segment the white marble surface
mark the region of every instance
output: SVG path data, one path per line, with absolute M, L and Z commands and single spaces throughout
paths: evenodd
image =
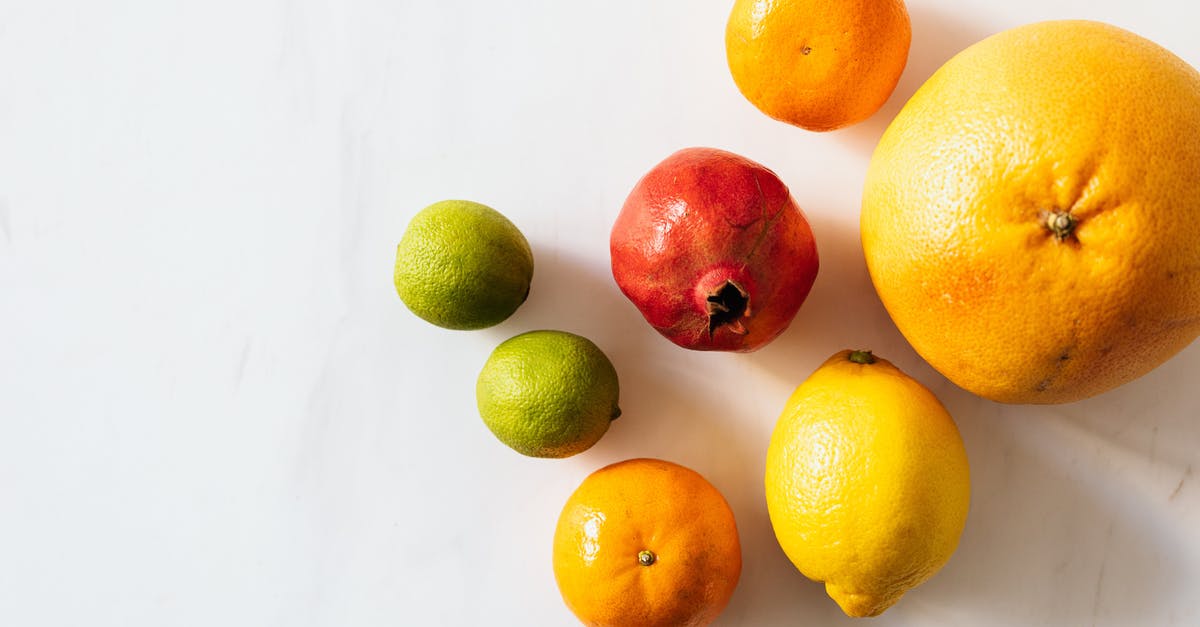
M 1044 18 L 1087 17 L 1130 27 L 1200 66 L 1194 4 L 1180 0 L 911 0 L 914 47 L 899 89 L 880 114 L 858 127 L 820 136 L 771 121 L 739 97 L 725 68 L 722 36 L 728 1 L 564 1 L 212 0 L 207 2 L 2 0 L 0 9 L 0 626 L 572 625 L 552 580 L 549 542 L 560 504 L 584 475 L 608 462 L 641 455 L 673 459 L 703 472 L 730 500 L 741 528 L 746 569 L 720 626 L 849 625 L 822 590 L 795 571 L 778 549 L 765 514 L 760 476 L 769 432 L 788 392 L 829 354 L 844 347 L 871 347 L 931 386 L 957 417 L 972 463 L 973 502 L 962 545 L 946 568 L 872 625 L 1200 625 L 1200 344 L 1140 380 L 1090 401 L 1054 407 L 1001 406 L 964 394 L 923 364 L 890 324 L 866 277 L 856 230 L 860 187 L 871 148 L 904 99 L 949 55 L 989 33 Z M 658 337 L 619 294 L 608 273 L 607 231 L 627 191 L 647 167 L 687 144 L 738 151 L 777 170 L 808 213 L 821 246 L 822 274 L 791 330 L 763 351 L 747 355 L 687 353 Z M 523 330 L 550 327 L 587 334 L 610 354 L 621 376 L 623 417 L 594 449 L 568 460 L 527 460 L 497 443 L 475 415 L 473 379 L 493 345 Z M 530 299 L 509 321 L 489 331 L 448 332 L 427 325 L 405 311 L 389 284 L 395 243 L 408 219 L 429 202 L 450 197 L 478 199 L 508 214 L 532 241 L 538 265 Z

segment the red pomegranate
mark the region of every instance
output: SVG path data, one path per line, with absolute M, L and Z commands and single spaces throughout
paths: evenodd
M 818 256 L 810 225 L 785 186 L 770 169 L 738 155 L 717 149 L 697 147 L 679 150 L 649 171 L 632 190 L 614 224 L 610 240 L 612 271 L 618 286 L 656 330 L 679 346 L 697 350 L 754 351 L 778 336 L 791 322 L 810 290 L 818 270 Z

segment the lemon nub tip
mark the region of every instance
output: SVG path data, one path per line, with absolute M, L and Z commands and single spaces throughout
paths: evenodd
M 867 618 L 879 616 L 896 603 L 902 594 L 889 595 L 885 594 L 874 594 L 858 592 L 849 592 L 845 588 L 826 582 L 826 592 L 837 604 L 846 616 L 853 618 Z

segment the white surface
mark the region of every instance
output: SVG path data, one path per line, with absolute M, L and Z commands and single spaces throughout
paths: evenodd
M 959 391 L 924 364 L 893 329 L 866 276 L 856 229 L 861 181 L 873 144 L 904 100 L 944 59 L 986 34 L 1045 18 L 1084 17 L 1109 21 L 1151 38 L 1200 66 L 1193 5 L 1181 1 L 912 0 L 913 50 L 897 92 L 879 115 L 852 129 L 816 135 L 769 120 L 740 98 L 724 65 L 726 1 L 456 2 L 298 0 L 186 2 L 3 0 L 0 17 L 0 625 L 20 626 L 568 625 L 574 622 L 557 595 L 549 561 L 551 532 L 562 501 L 587 473 L 611 461 L 647 455 L 681 462 L 705 474 L 730 499 L 741 529 L 746 567 L 721 626 L 849 625 L 821 588 L 796 573 L 778 548 L 766 518 L 760 477 L 768 434 L 789 391 L 828 355 L 843 347 L 871 347 L 929 385 L 956 415 L 972 462 L 973 505 L 960 549 L 943 571 L 872 625 L 1198 625 L 1200 566 L 1200 346 L 1194 345 L 1145 378 L 1090 401 L 1055 407 L 1000 406 Z M 608 272 L 607 232 L 629 188 L 650 165 L 688 144 L 738 151 L 775 169 L 807 212 L 819 241 L 822 273 L 792 328 L 771 346 L 749 355 L 691 353 L 657 337 L 619 293 Z M 561 461 L 525 459 L 496 442 L 475 414 L 473 378 L 494 345 L 519 331 L 548 327 L 583 333 L 609 353 L 621 375 L 623 416 L 592 451 Z M 432 328 L 403 309 L 390 284 L 395 242 L 415 211 L 443 197 L 488 202 L 511 217 L 533 243 L 537 266 L 530 299 L 509 321 L 491 330 L 463 333 Z

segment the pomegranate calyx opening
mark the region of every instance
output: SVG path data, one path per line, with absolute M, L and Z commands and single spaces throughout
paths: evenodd
M 722 284 L 709 294 L 706 299 L 709 333 L 710 339 L 718 327 L 727 326 L 733 332 L 739 335 L 744 335 L 748 332 L 742 323 L 741 319 L 750 316 L 749 295 L 737 282 L 728 279 Z

